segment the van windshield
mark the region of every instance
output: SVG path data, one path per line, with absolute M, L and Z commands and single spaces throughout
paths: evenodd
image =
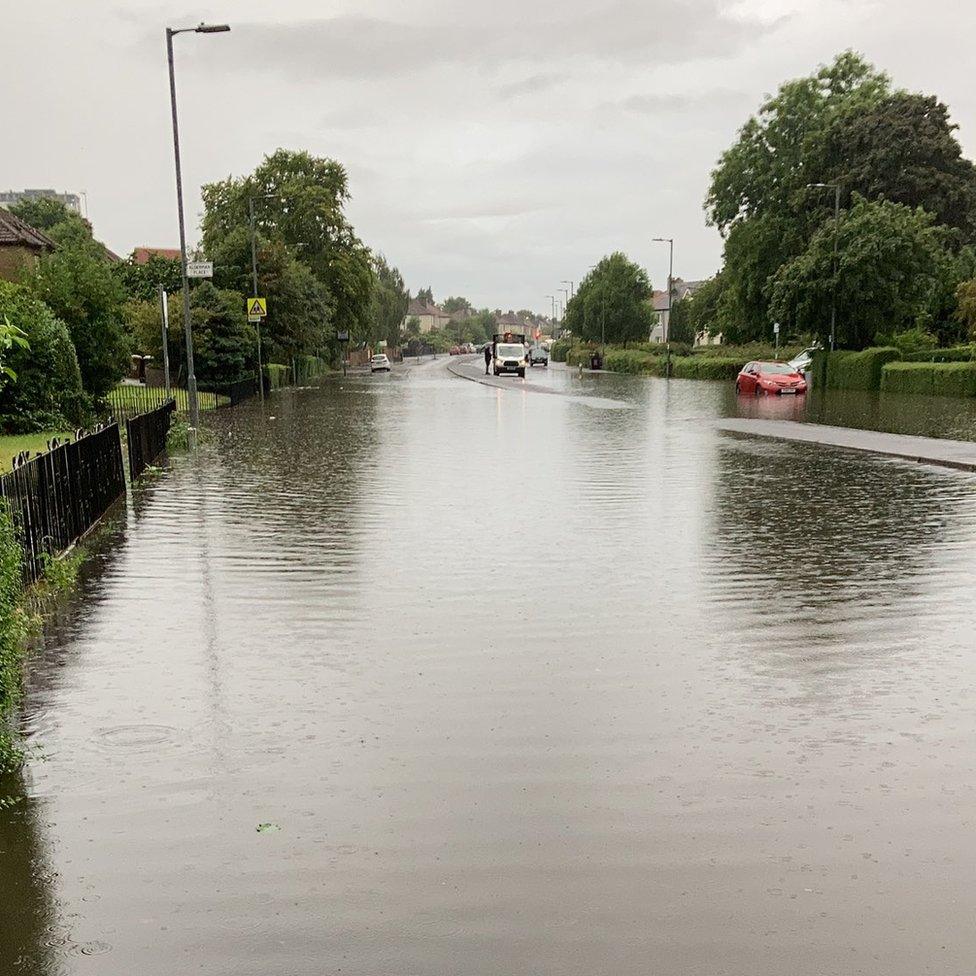
M 496 355 L 500 358 L 521 358 L 524 354 L 524 347 L 520 344 L 498 344 Z

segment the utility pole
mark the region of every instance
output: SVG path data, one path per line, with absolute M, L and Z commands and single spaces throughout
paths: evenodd
M 254 197 L 248 197 L 249 211 L 249 221 L 252 267 L 253 298 L 259 297 L 256 249 L 256 230 L 254 206 Z M 264 400 L 263 383 L 263 372 L 261 338 L 261 321 L 259 317 L 256 323 L 257 343 L 257 358 L 259 395 L 262 404 Z
M 230 30 L 229 25 L 209 25 L 202 23 L 195 28 L 165 29 L 166 37 L 173 134 L 181 264 L 184 326 L 186 346 L 188 396 L 191 421 L 188 439 L 191 447 L 196 444 L 196 430 L 199 425 L 199 412 L 193 354 L 193 344 L 189 286 L 187 271 L 187 258 L 181 164 L 173 47 L 173 37 L 185 32 L 206 33 L 226 32 Z
M 168 400 L 171 395 L 170 370 L 168 344 L 168 298 L 163 284 L 158 284 L 158 293 L 160 305 L 162 328 L 162 342 L 164 373 L 165 392 Z
M 556 331 L 555 295 L 547 295 L 546 298 L 550 299 L 552 304 L 552 314 L 551 314 L 553 338 L 554 340 L 557 338 Z

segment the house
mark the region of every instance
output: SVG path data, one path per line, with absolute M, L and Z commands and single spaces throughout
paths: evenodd
M 676 277 L 672 281 L 672 293 L 670 301 L 666 290 L 654 290 L 650 302 L 653 310 L 657 315 L 657 322 L 651 330 L 650 342 L 664 342 L 669 333 L 669 317 L 671 308 L 680 301 L 693 295 L 704 282 L 702 280 L 688 281 Z
M 131 259 L 134 264 L 143 265 L 147 264 L 151 257 L 159 257 L 168 260 L 179 260 L 181 257 L 181 252 L 179 248 L 162 248 L 143 246 L 133 248 Z
M 0 208 L 0 279 L 17 282 L 21 280 L 25 272 L 32 271 L 37 265 L 41 255 L 54 250 L 56 246 L 54 241 L 5 209 Z
M 413 318 L 418 318 L 420 325 L 420 333 L 424 334 L 445 328 L 451 320 L 451 315 L 435 304 L 417 299 L 411 299 L 409 303 L 407 313 L 401 325 L 401 331 L 406 332 L 408 322 Z

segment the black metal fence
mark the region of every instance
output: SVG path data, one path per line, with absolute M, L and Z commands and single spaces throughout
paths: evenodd
M 130 480 L 135 481 L 148 466 L 152 464 L 165 448 L 172 417 L 175 410 L 175 401 L 170 399 L 156 409 L 125 420 Z
M 0 495 L 7 501 L 24 556 L 23 561 L 25 580 L 35 583 L 43 573 L 45 556 L 61 553 L 93 527 L 125 490 L 120 431 L 116 422 L 89 433 L 78 432 L 76 441 L 59 445 L 31 460 L 15 459 L 14 470 L 0 477 Z
M 135 384 L 121 384 L 109 392 L 107 397 L 108 411 L 112 419 L 126 420 L 157 409 L 171 399 L 175 401 L 176 409 L 181 412 L 188 411 L 188 394 L 185 389 L 173 387 L 169 393 L 163 387 L 152 387 Z M 226 398 L 222 398 L 215 392 L 197 392 L 200 410 L 210 410 L 230 403 Z

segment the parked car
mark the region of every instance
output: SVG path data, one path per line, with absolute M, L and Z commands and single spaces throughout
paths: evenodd
M 808 391 L 804 376 L 788 363 L 778 362 L 761 362 L 755 361 L 746 364 L 740 372 L 736 380 L 735 387 L 738 394 L 761 396 L 762 395 L 783 395 L 804 394 Z
M 370 364 L 371 373 L 382 371 L 391 372 L 391 364 L 387 355 L 383 354 L 378 354 L 371 357 Z
M 530 366 L 541 364 L 547 367 L 549 360 L 549 354 L 547 349 L 540 345 L 535 345 L 530 350 L 528 356 L 528 362 Z
M 450 348 L 449 353 L 452 356 L 460 355 L 462 352 L 461 346 L 455 345 Z
M 799 373 L 804 374 L 812 369 L 813 358 L 813 354 L 821 348 L 820 346 L 812 346 L 806 348 L 787 363 L 791 366 Z

